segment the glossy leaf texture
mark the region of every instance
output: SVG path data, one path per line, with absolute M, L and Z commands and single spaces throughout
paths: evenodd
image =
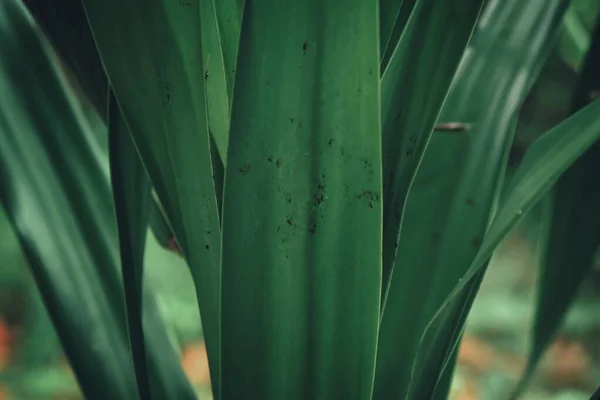
M 484 0 L 460 0 L 452 2 L 431 2 L 422 0 L 415 2 L 399 41 L 382 78 L 382 138 L 383 160 L 383 301 L 385 305 L 390 278 L 394 265 L 402 216 L 409 190 L 456 70 L 480 12 Z
M 540 276 L 538 280 L 538 296 L 533 328 L 533 344 L 527 369 L 523 382 L 529 377 L 556 333 L 583 280 L 587 277 L 593 266 L 595 253 L 600 245 L 600 194 L 600 140 L 579 157 L 557 181 L 551 192 L 554 198 L 550 227 L 549 243 L 542 257 Z M 573 111 L 576 111 L 591 101 L 591 94 L 600 90 L 600 28 L 599 24 L 584 64 L 580 79 L 574 94 Z
M 399 240 L 396 262 L 380 329 L 376 383 L 376 398 L 428 398 L 447 362 L 447 357 L 438 360 L 439 353 L 449 356 L 458 339 L 460 330 L 454 331 L 456 323 L 461 328 L 473 298 L 463 293 L 461 302 L 454 300 L 447 313 L 434 322 L 430 321 L 467 270 L 476 256 L 490 222 L 503 178 L 509 149 L 512 143 L 517 112 L 541 66 L 539 59 L 547 56 L 562 9 L 560 0 L 549 3 L 525 3 L 516 0 L 505 2 L 488 2 L 458 71 L 440 117 L 438 127 L 452 127 L 433 135 L 441 135 L 437 142 L 447 135 L 448 144 L 438 148 L 433 140 L 427 149 L 409 195 Z M 473 283 L 468 291 L 476 290 L 478 283 Z M 414 305 L 419 304 L 417 313 Z
M 378 6 L 376 2 L 365 0 L 348 0 L 341 9 L 335 0 L 281 1 L 254 0 L 246 2 L 235 82 L 230 139 L 223 204 L 222 357 L 223 398 L 296 399 L 369 399 L 371 395 L 378 327 L 381 283 L 381 160 L 379 90 Z
M 143 166 L 139 158 L 129 131 L 112 92 L 109 95 L 108 111 L 109 151 L 112 189 L 116 215 L 125 301 L 126 306 L 129 337 L 139 395 L 143 399 L 151 399 L 151 394 L 147 366 L 142 313 L 143 291 L 143 264 L 149 211 L 152 203 L 151 186 Z
M 211 372 L 211 380 L 216 398 L 219 398 L 220 306 L 220 253 L 221 237 L 211 160 L 208 127 L 205 76 L 203 61 L 203 33 L 201 27 L 201 9 L 199 0 L 170 2 L 152 1 L 83 0 L 84 7 L 104 66 L 114 93 L 154 187 L 192 272 L 198 298 Z
M 50 60 L 48 49 L 35 32 L 32 19 L 19 1 L 7 0 L 0 3 L 0 38 L 4 56 L 0 58 L 0 157 L 2 163 L 2 201 L 31 267 L 37 284 L 50 313 L 65 352 L 74 370 L 83 393 L 90 399 L 137 399 L 134 377 L 124 333 L 124 319 L 118 309 L 118 292 L 109 291 L 109 282 L 102 277 L 112 274 L 116 281 L 116 269 L 110 270 L 110 253 L 103 256 L 92 247 L 102 239 L 92 233 L 98 230 L 103 218 L 112 216 L 104 213 L 106 208 L 99 207 L 95 213 L 90 213 L 87 197 L 98 194 L 98 184 L 105 179 L 97 164 L 97 155 L 90 146 L 89 135 L 82 134 L 83 117 L 67 94 L 65 82 Z
M 119 276 L 117 242 L 106 157 L 96 135 L 90 129 L 82 112 L 70 94 L 65 78 L 56 66 L 50 49 L 37 33 L 32 20 L 19 1 L 8 0 L 0 4 L 0 37 L 3 53 L 11 57 L 0 57 L 0 158 L 3 164 L 2 187 L 2 201 L 32 268 L 38 285 L 67 355 L 87 399 L 136 399 L 137 393 L 127 339 L 122 284 Z M 169 342 L 152 295 L 146 292 L 144 317 L 152 390 L 158 398 L 194 399 L 194 394 L 182 371 L 178 358 Z

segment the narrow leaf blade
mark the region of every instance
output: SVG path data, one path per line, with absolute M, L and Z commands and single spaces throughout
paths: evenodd
M 109 149 L 111 173 L 111 178 L 119 238 L 121 262 L 129 333 L 129 340 L 132 353 L 139 396 L 144 399 L 151 399 L 151 394 L 148 373 L 143 326 L 142 310 L 143 264 L 148 216 L 151 203 L 151 186 L 137 153 L 128 129 L 112 92 L 109 95 L 108 111 L 109 115 Z

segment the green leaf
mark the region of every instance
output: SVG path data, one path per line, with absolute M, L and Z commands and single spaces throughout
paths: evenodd
M 463 306 L 469 308 L 470 296 L 463 295 L 436 322 L 429 322 L 475 258 L 492 216 L 503 178 L 509 149 L 512 143 L 517 112 L 541 66 L 540 60 L 547 56 L 560 15 L 561 0 L 548 3 L 529 3 L 513 0 L 488 4 L 457 73 L 439 120 L 438 129 L 448 129 L 445 133 L 434 133 L 409 194 L 398 247 L 396 265 L 391 280 L 387 303 L 381 323 L 375 393 L 377 399 L 406 398 L 428 398 L 448 358 L 439 360 L 439 354 L 450 355 L 449 347 L 455 346 L 459 336 L 454 324 L 464 324 Z M 415 304 L 419 304 L 419 312 L 415 312 Z
M 561 175 L 580 157 L 600 139 L 600 99 L 593 102 L 567 119 L 535 141 L 528 150 L 522 163 L 516 173 L 507 196 L 491 225 L 480 249 L 476 257 L 462 279 L 454 287 L 448 298 L 452 298 L 464 290 L 465 286 L 492 255 L 494 250 L 515 224 L 546 194 Z M 435 318 L 442 314 L 447 304 L 445 302 L 436 312 Z
M 239 43 L 242 18 L 244 10 L 245 0 L 213 0 L 216 11 L 216 15 L 225 72 L 227 89 L 227 95 L 231 103 L 233 93 L 233 86 L 237 61 Z
M 470 37 L 483 4 L 483 0 L 467 0 L 430 2 L 423 0 L 416 3 L 388 66 L 382 78 L 382 98 L 383 198 L 384 202 L 383 227 L 383 301 L 385 305 L 391 275 L 394 265 L 401 221 L 408 192 L 457 67 Z
M 223 163 L 226 165 L 230 117 L 230 99 L 228 95 L 231 91 L 227 84 L 226 78 L 233 79 L 233 73 L 228 76 L 225 71 L 224 56 L 221 46 L 218 23 L 215 8 L 215 0 L 200 0 L 200 23 L 201 29 L 204 75 L 208 109 L 208 120 L 210 131 Z
M 548 245 L 542 256 L 536 313 L 533 328 L 533 343 L 527 369 L 522 382 L 527 381 L 560 326 L 569 307 L 573 302 L 582 281 L 587 277 L 593 266 L 595 254 L 600 243 L 600 186 L 598 182 L 600 167 L 600 140 L 579 157 L 557 181 L 552 191 L 554 199 L 553 204 Z M 600 90 L 600 24 L 599 24 L 575 93 L 573 110 L 579 109 L 590 101 L 590 94 Z
M 205 94 L 205 72 L 203 61 L 200 6 L 198 0 L 162 2 L 103 0 L 84 0 L 84 6 L 105 70 L 138 150 L 181 248 L 189 264 L 195 284 L 207 346 L 213 389 L 219 399 L 220 343 L 220 226 L 212 172 Z
M 460 342 L 468 315 L 476 296 L 485 273 L 483 268 L 474 279 L 470 282 L 465 291 L 461 295 L 454 298 L 442 318 L 438 319 L 433 327 L 425 333 L 430 336 L 424 338 L 418 352 L 418 358 L 411 371 L 411 381 L 408 399 L 433 398 L 439 398 L 446 399 L 450 389 L 451 381 L 448 375 L 454 369 Z
M 342 8 L 333 0 L 283 1 L 253 0 L 246 3 L 235 84 L 230 141 L 223 205 L 222 356 L 223 398 L 231 399 L 249 396 L 260 399 L 370 399 L 375 361 L 381 285 L 381 160 L 379 92 L 378 6 L 376 2 L 365 0 L 348 0 Z
M 64 76 L 59 72 L 49 48 L 36 33 L 33 21 L 19 1 L 9 0 L 0 3 L 0 46 L 9 57 L 0 57 L 0 160 L 2 164 L 2 202 L 28 260 L 61 342 L 83 392 L 88 399 L 138 399 L 128 345 L 122 285 L 119 275 L 115 216 L 111 201 L 108 165 L 97 135 L 88 126 L 84 115 L 70 94 Z M 153 395 L 157 398 L 193 399 L 194 394 L 182 371 L 179 361 L 169 342 L 151 293 L 145 293 L 144 322 Z
M 111 261 L 111 254 L 95 251 L 102 246 L 101 225 L 112 219 L 111 210 L 102 204 L 102 191 L 110 199 L 106 178 L 98 163 L 97 154 L 90 145 L 90 132 L 86 129 L 81 111 L 75 107 L 72 97 L 67 95 L 66 83 L 48 57 L 48 49 L 35 33 L 32 20 L 21 3 L 15 0 L 7 0 L 0 3 L 0 47 L 4 50 L 0 62 L 0 159 L 2 163 L 2 201 L 33 271 L 34 276 L 82 390 L 88 399 L 137 399 L 132 367 L 124 334 L 124 319 L 119 307 L 119 287 L 115 265 Z
M 109 148 L 111 178 L 119 238 L 121 262 L 130 345 L 133 357 L 139 396 L 143 399 L 151 399 L 147 366 L 142 313 L 142 287 L 144 251 L 149 210 L 152 202 L 150 183 L 139 158 L 128 129 L 112 92 L 109 95 L 108 111 Z
M 382 75 L 387 67 L 392 56 L 393 55 L 401 36 L 404 31 L 407 22 L 418 0 L 380 0 L 380 41 L 381 51 L 380 55 L 381 61 L 381 71 Z

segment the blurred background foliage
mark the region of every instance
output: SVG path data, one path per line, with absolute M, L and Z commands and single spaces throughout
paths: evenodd
M 535 288 L 539 258 L 539 238 L 542 231 L 543 201 L 512 232 L 495 254 L 469 316 L 451 392 L 451 400 L 504 399 L 525 368 L 536 295 Z M 55 333 L 13 232 L 3 212 L 0 208 L 0 400 L 15 399 L 81 399 L 74 379 L 63 356 Z M 559 334 L 554 340 L 532 380 L 532 384 L 522 398 L 526 399 L 587 400 L 600 381 L 600 257 L 596 257 L 595 267 L 580 289 L 577 300 L 566 316 Z M 572 94 L 598 20 L 600 0 L 574 0 L 564 16 L 556 45 L 521 110 L 515 144 L 511 152 L 511 168 L 517 167 L 528 146 L 544 132 L 565 118 L 570 112 Z M 147 237 L 146 262 L 146 279 L 153 290 L 173 343 L 179 350 L 185 371 L 196 386 L 201 398 L 210 397 L 208 371 L 196 298 L 189 271 L 179 256 L 161 246 L 150 232 Z M 107 146 L 105 128 L 92 106 L 82 98 L 90 121 L 102 146 Z

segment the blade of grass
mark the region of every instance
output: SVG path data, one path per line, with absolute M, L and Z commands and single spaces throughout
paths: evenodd
M 104 0 L 84 0 L 84 7 L 104 66 L 116 97 L 154 187 L 189 265 L 195 283 L 207 348 L 214 396 L 219 399 L 220 343 L 220 228 L 212 169 L 207 120 L 200 11 L 199 0 L 159 2 Z
M 556 333 L 583 280 L 587 277 L 593 266 L 594 256 L 600 243 L 600 188 L 598 181 L 600 166 L 600 141 L 598 141 L 572 164 L 569 168 L 557 181 L 553 189 L 554 205 L 551 220 L 549 243 L 543 255 L 538 283 L 538 294 L 536 312 L 533 327 L 533 344 L 525 373 L 514 398 L 518 396 Z M 572 111 L 576 111 L 591 101 L 590 93 L 600 90 L 600 23 L 592 41 L 574 97 Z
M 222 348 L 223 398 L 297 399 L 320 398 L 369 399 L 372 390 L 381 284 L 381 147 L 380 143 L 378 9 L 376 2 L 365 0 L 347 0 L 342 8 L 333 0 L 283 1 L 253 0 L 246 2 L 233 100 L 231 134 L 225 183 L 223 214 Z
M 406 398 L 410 386 L 413 394 L 426 397 L 432 393 L 418 393 L 417 390 L 432 388 L 440 372 L 437 352 L 427 350 L 452 345 L 459 336 L 453 335 L 454 340 L 433 333 L 445 324 L 437 320 L 434 332 L 425 335 L 428 324 L 475 257 L 493 214 L 514 133 L 516 114 L 541 66 L 539 59 L 546 56 L 552 43 L 553 34 L 560 19 L 560 0 L 549 3 L 525 3 L 514 0 L 507 2 L 490 2 L 460 66 L 439 121 L 458 125 L 463 129 L 438 135 L 447 136 L 445 146 L 430 144 L 409 195 L 400 237 L 395 268 L 391 279 L 388 302 L 381 322 L 376 381 L 376 399 Z M 465 319 L 456 319 L 456 311 L 449 310 L 441 319 L 462 324 Z M 419 312 L 415 312 L 413 304 L 420 304 Z
M 115 207 L 120 249 L 121 262 L 130 345 L 133 357 L 134 367 L 139 395 L 143 399 L 151 399 L 151 394 L 147 366 L 142 314 L 143 263 L 149 210 L 152 201 L 151 192 L 151 186 L 137 153 L 128 129 L 112 92 L 109 95 L 108 113 L 109 127 L 109 150 L 113 196 Z
M 385 306 L 390 279 L 394 265 L 402 216 L 408 192 L 455 72 L 474 27 L 484 0 L 465 0 L 430 3 L 424 0 L 416 2 L 388 66 L 382 78 L 382 123 L 384 224 L 383 229 L 383 306 Z

